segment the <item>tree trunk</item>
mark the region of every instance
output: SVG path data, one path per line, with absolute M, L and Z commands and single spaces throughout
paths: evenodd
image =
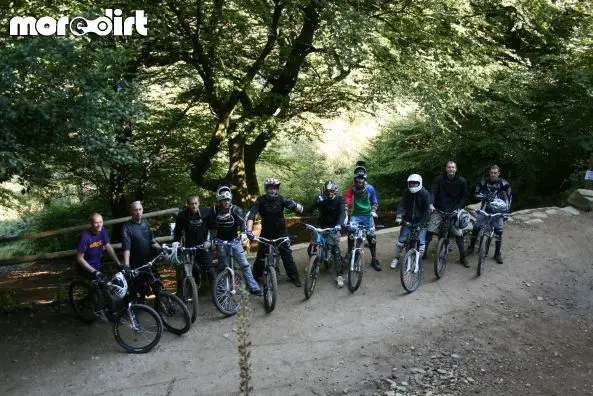
M 250 204 L 255 198 L 249 193 L 246 179 L 245 166 L 245 138 L 244 134 L 240 133 L 230 139 L 228 144 L 229 152 L 229 175 L 233 190 L 234 203 L 243 206 Z

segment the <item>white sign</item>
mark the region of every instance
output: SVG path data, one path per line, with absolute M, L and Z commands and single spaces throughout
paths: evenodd
M 138 34 L 146 37 L 148 33 L 147 22 L 148 22 L 143 10 L 136 10 L 134 16 L 130 16 L 124 19 L 122 16 L 122 10 L 118 9 L 104 9 L 104 16 L 91 20 L 86 19 L 80 16 L 75 17 L 71 20 L 68 16 L 63 16 L 56 20 L 54 17 L 44 16 L 38 19 L 31 17 L 13 17 L 10 21 L 10 36 L 34 36 L 38 35 L 45 36 L 65 36 L 68 29 L 74 36 L 80 36 L 90 33 L 94 33 L 100 36 L 105 36 L 111 34 L 115 36 L 132 36 L 134 28 Z

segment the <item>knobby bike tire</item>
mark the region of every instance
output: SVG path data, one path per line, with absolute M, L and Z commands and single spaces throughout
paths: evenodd
M 187 307 L 183 301 L 183 300 L 167 290 L 160 290 L 156 296 L 155 301 L 155 307 L 160 316 L 164 326 L 172 333 L 179 335 L 186 333 L 190 329 L 191 323 L 191 317 Z
M 269 313 L 273 311 L 275 307 L 277 298 L 277 275 L 276 271 L 275 266 L 267 266 L 264 271 L 264 290 L 263 294 L 264 300 L 264 306 L 265 310 Z
M 416 258 L 418 251 L 414 249 L 409 249 L 404 256 L 403 265 L 400 271 L 400 275 L 401 283 L 404 289 L 409 293 L 411 293 L 416 290 L 420 285 L 422 277 L 422 266 L 420 262 L 419 268 L 417 273 L 414 273 L 414 269 Z
M 478 255 L 477 276 L 481 276 L 485 271 L 485 264 L 489 242 L 489 238 L 486 236 L 482 235 L 480 242 Z
M 360 286 L 362 281 L 363 273 L 363 264 L 364 256 L 362 251 L 357 251 L 352 255 L 351 262 L 349 263 L 348 280 L 348 288 L 351 293 L 354 293 Z
M 197 318 L 198 304 L 198 289 L 195 278 L 192 276 L 184 277 L 182 283 L 182 299 L 184 303 L 188 309 L 190 316 L 191 323 L 194 323 Z
M 229 270 L 225 269 L 216 276 L 212 292 L 213 302 L 216 307 L 223 315 L 228 316 L 235 315 L 240 305 L 240 299 L 239 288 L 243 287 L 243 283 L 241 278 L 242 274 L 236 270 L 235 275 L 235 286 L 232 285 L 233 279 Z
M 437 247 L 436 255 L 434 261 L 434 270 L 435 276 L 439 279 L 443 277 L 445 272 L 446 267 L 448 262 L 448 252 L 449 238 L 440 238 L 438 242 Z
M 127 308 L 123 314 L 119 315 L 113 325 L 112 331 L 115 338 L 120 346 L 130 353 L 145 353 L 149 351 L 158 344 L 161 338 L 163 329 L 163 325 L 158 313 L 149 306 L 142 304 L 132 304 L 129 308 L 133 316 L 133 320 L 129 317 Z M 139 345 L 132 345 L 132 342 L 137 342 Z M 126 339 L 130 336 L 130 340 Z
M 90 324 L 94 322 L 96 318 L 95 313 L 95 302 L 93 296 L 91 295 L 93 288 L 88 282 L 80 280 L 75 280 L 70 283 L 68 294 L 69 303 L 77 319 L 86 324 Z
M 313 295 L 317 280 L 319 272 L 319 264 L 320 258 L 316 253 L 310 257 L 309 263 L 306 269 L 305 273 L 306 279 L 305 277 L 304 291 L 306 299 L 308 299 Z

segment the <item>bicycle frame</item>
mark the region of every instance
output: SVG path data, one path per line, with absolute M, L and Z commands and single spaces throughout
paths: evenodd
M 350 269 L 354 271 L 354 264 L 357 251 L 364 258 L 364 238 L 370 233 L 375 232 L 375 227 L 368 227 L 363 224 L 357 223 L 350 223 L 348 226 L 349 230 L 353 233 L 354 237 L 354 246 L 351 253 L 350 260 Z
M 315 254 L 319 255 L 321 260 L 326 260 L 329 258 L 330 254 L 328 241 L 328 237 L 331 232 L 338 232 L 333 228 L 327 228 L 323 229 L 317 228 L 309 224 L 305 224 L 306 229 L 314 233 L 314 237 L 313 246 L 311 250 L 311 255 Z
M 481 237 L 488 237 L 489 241 L 493 239 L 496 240 L 500 240 L 500 236 L 494 233 L 493 221 L 498 217 L 505 216 L 501 213 L 494 214 L 490 214 L 482 210 L 479 210 L 479 213 L 486 216 L 486 220 L 485 225 L 481 228 L 477 239 L 481 241 Z
M 287 236 L 274 239 L 269 239 L 261 237 L 256 237 L 255 239 L 258 243 L 260 242 L 267 246 L 268 250 L 266 263 L 265 266 L 268 267 L 273 266 L 269 263 L 269 259 L 272 259 L 274 268 L 277 272 L 279 270 L 277 257 L 278 255 L 278 249 L 281 245 L 290 241 L 290 236 Z
M 457 215 L 457 211 L 450 212 L 446 212 L 435 209 L 435 211 L 442 215 L 442 220 L 438 230 L 438 239 L 444 238 L 449 239 L 450 235 L 451 228 L 453 227 L 455 216 Z
M 415 262 L 415 271 L 418 271 L 419 267 L 419 263 L 420 257 L 418 250 L 419 239 L 418 236 L 419 233 L 422 228 L 426 227 L 426 224 L 418 224 L 415 226 L 408 222 L 404 222 L 403 225 L 411 228 L 410 232 L 404 245 L 404 249 L 399 253 L 401 254 L 410 250 L 413 249 L 417 252 Z
M 111 284 L 111 282 L 101 283 L 96 280 L 92 280 L 91 283 L 93 285 L 89 293 L 86 298 L 91 298 L 96 292 L 101 293 L 106 305 L 101 307 L 95 306 L 95 311 L 102 310 L 110 322 L 114 322 L 118 318 L 124 315 L 124 312 L 127 312 L 133 320 L 131 321 L 133 330 L 139 331 L 134 315 L 132 315 L 131 306 L 132 302 L 127 294 L 124 298 L 124 307 L 118 309 L 116 305 L 116 301 L 112 298 L 107 289 Z
M 232 248 L 233 248 L 232 244 L 240 241 L 240 236 L 230 241 L 223 240 L 217 239 L 214 241 L 217 246 L 221 246 L 224 248 L 222 249 L 224 256 L 224 262 L 225 268 L 231 275 L 232 284 L 232 288 L 231 293 L 234 294 L 236 293 L 236 282 L 235 278 L 236 274 L 234 266 L 234 262 L 232 252 Z

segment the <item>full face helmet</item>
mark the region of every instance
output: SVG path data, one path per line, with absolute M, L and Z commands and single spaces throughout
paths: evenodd
M 503 200 L 499 198 L 495 198 L 489 202 L 488 203 L 486 207 L 488 213 L 494 214 L 499 213 L 505 213 L 508 211 L 508 207 L 507 203 Z
M 264 187 L 266 194 L 269 198 L 276 199 L 279 195 L 280 182 L 278 179 L 274 178 L 267 178 L 264 182 Z
M 128 286 L 127 282 L 122 272 L 117 272 L 112 279 L 108 287 L 108 291 L 110 295 L 113 299 L 117 301 L 122 300 L 125 296 L 127 292 Z
M 331 199 L 335 198 L 337 192 L 338 186 L 332 181 L 328 181 L 324 184 L 323 189 L 323 193 L 326 198 Z
M 408 178 L 407 180 L 408 188 L 411 193 L 416 193 L 422 189 L 422 177 L 418 174 L 411 174 Z
M 464 210 L 460 210 L 458 211 L 457 212 L 457 217 L 456 217 L 454 226 L 458 229 L 462 229 L 466 228 L 469 224 L 470 220 L 470 216 L 468 212 Z
M 221 186 L 223 187 L 219 187 L 216 194 L 216 198 L 217 202 L 220 202 L 226 200 L 232 200 L 232 195 L 230 187 L 226 186 Z

